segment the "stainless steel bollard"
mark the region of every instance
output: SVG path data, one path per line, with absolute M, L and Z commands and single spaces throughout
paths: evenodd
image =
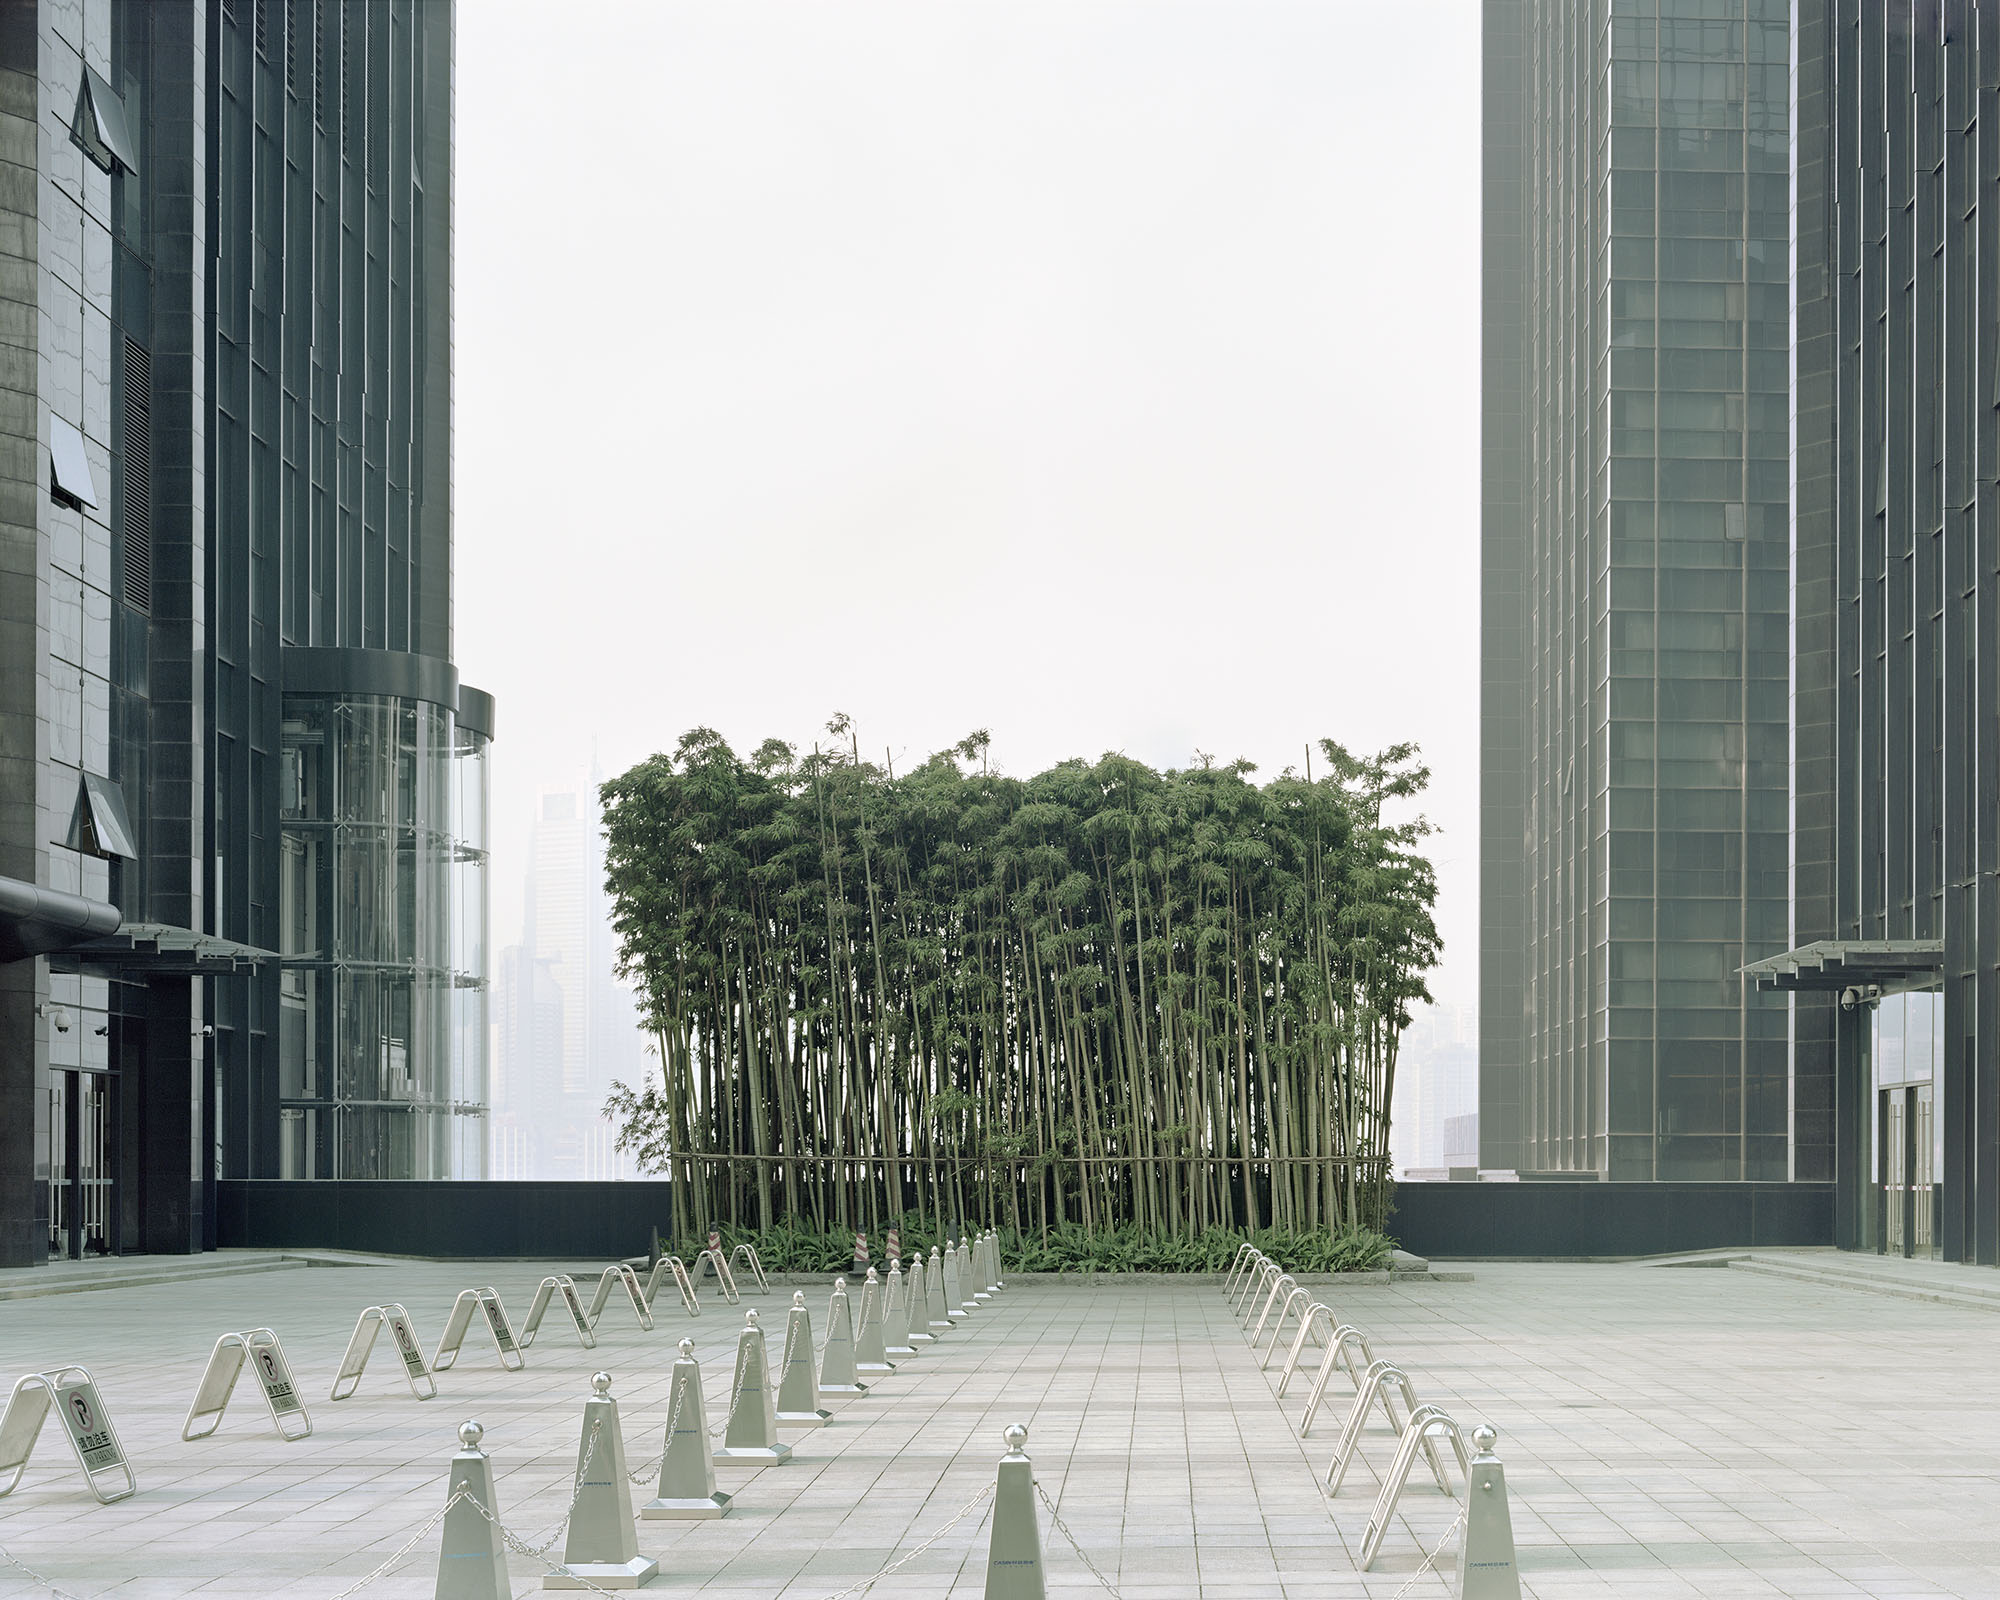
M 969 1313 L 977 1309 L 978 1298 L 975 1294 L 976 1282 L 971 1248 L 968 1238 L 961 1236 L 958 1252 L 962 1309 Z
M 845 1277 L 836 1279 L 830 1299 L 827 1340 L 822 1360 L 819 1388 L 824 1393 L 860 1395 L 867 1392 L 867 1386 L 857 1378 L 853 1327 Z
M 943 1301 L 947 1319 L 954 1323 L 967 1317 L 970 1313 L 965 1309 L 964 1276 L 957 1247 L 948 1241 L 945 1247 L 943 1259 Z
M 789 1312 L 775 1419 L 780 1427 L 801 1428 L 824 1426 L 832 1420 L 831 1413 L 821 1408 L 815 1365 L 814 1341 L 803 1291 L 795 1291 Z
M 907 1306 L 906 1328 L 907 1342 L 918 1349 L 936 1342 L 936 1335 L 929 1330 L 930 1311 L 925 1258 L 920 1250 L 913 1252 L 912 1266 L 905 1279 Z
M 1520 1600 L 1521 1593 L 1504 1467 L 1494 1450 L 1498 1432 L 1484 1423 L 1473 1430 L 1475 1453 L 1469 1466 L 1465 1530 L 1460 1547 L 1457 1572 L 1459 1600 Z
M 987 1234 L 983 1231 L 975 1237 L 969 1252 L 966 1285 L 973 1301 L 986 1302 L 992 1299 L 991 1281 L 986 1258 Z
M 494 1475 L 491 1460 L 479 1447 L 484 1430 L 480 1422 L 468 1420 L 458 1428 L 462 1449 L 453 1456 L 448 1484 L 448 1507 L 444 1519 L 434 1600 L 510 1600 L 511 1586 L 495 1497 Z M 452 1502 L 463 1490 L 469 1498 Z
M 641 1507 L 639 1517 L 649 1520 L 709 1520 L 723 1516 L 732 1497 L 717 1491 L 700 1374 L 691 1339 L 679 1341 L 679 1359 L 674 1363 L 667 1427 L 655 1499 Z
M 894 1364 L 887 1359 L 884 1329 L 883 1286 L 873 1266 L 867 1269 L 863 1288 L 855 1347 L 856 1372 L 879 1375 L 894 1371 Z
M 779 1465 L 791 1459 L 791 1446 L 778 1440 L 774 1399 L 769 1381 L 767 1353 L 757 1311 L 746 1311 L 746 1325 L 740 1334 L 732 1397 L 723 1446 L 712 1454 L 717 1462 L 757 1466 Z
M 926 1320 L 928 1331 L 934 1336 L 952 1328 L 946 1296 L 944 1267 L 939 1248 L 933 1245 L 925 1279 L 926 1288 L 925 1307 L 927 1314 Z
M 911 1341 L 909 1322 L 911 1306 L 909 1287 L 901 1272 L 899 1263 L 892 1261 L 884 1294 L 884 1349 L 887 1356 L 910 1359 L 919 1353 Z
M 629 1481 L 616 1401 L 609 1394 L 612 1378 L 601 1370 L 591 1378 L 592 1392 L 585 1402 L 574 1492 L 561 1571 L 543 1575 L 543 1589 L 637 1588 L 659 1574 L 658 1561 L 639 1555 L 635 1536 Z
M 1008 1451 L 999 1462 L 983 1600 L 1045 1600 L 1047 1595 L 1032 1463 L 1024 1451 L 1028 1429 L 1018 1424 L 1006 1428 L 1004 1436 Z

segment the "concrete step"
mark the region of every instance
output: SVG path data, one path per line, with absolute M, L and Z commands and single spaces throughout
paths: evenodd
M 1729 1269 L 1829 1287 L 1990 1312 L 2000 1312 L 2000 1282 L 1980 1268 L 1886 1261 L 1878 1258 L 1843 1255 L 1832 1259 L 1819 1255 L 1805 1258 L 1754 1252 L 1727 1260 Z
M 191 1256 L 124 1256 L 84 1262 L 52 1262 L 46 1266 L 0 1271 L 0 1301 L 14 1300 L 277 1271 L 310 1268 L 314 1263 L 304 1257 L 279 1253 L 231 1251 Z

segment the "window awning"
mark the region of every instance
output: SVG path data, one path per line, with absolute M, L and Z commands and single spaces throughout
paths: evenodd
M 1936 988 L 1943 966 L 1943 940 L 1819 940 L 1743 966 L 1740 971 L 1761 990 L 1796 991 L 1837 991 L 1860 986 L 1875 986 L 1889 992 Z

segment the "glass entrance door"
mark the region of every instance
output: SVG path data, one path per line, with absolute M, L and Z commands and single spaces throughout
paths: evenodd
M 1881 1089 L 1878 1122 L 1878 1169 L 1881 1180 L 1882 1219 L 1881 1240 L 1884 1254 L 1907 1255 L 1908 1220 L 1906 1216 L 1908 1139 L 1905 1114 L 1906 1089 Z
M 1933 1255 L 1933 1189 L 1934 1109 L 1933 1086 L 1926 1083 L 1881 1089 L 1878 1093 L 1878 1160 L 1881 1252 L 1909 1257 Z
M 58 1070 L 51 1073 L 48 1132 L 50 1256 L 75 1259 L 110 1253 L 113 1174 L 109 1141 L 111 1077 L 102 1073 Z

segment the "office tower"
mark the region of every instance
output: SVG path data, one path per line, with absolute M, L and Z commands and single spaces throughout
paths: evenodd
M 1618 1179 L 1786 1178 L 1793 1165 L 1785 1005 L 1741 981 L 1740 965 L 1787 945 L 1788 757 L 1787 279 L 1789 38 L 1784 0 L 1487 0 L 1484 7 L 1482 593 L 1481 1166 Z M 1824 1153 L 1800 1149 L 1802 1171 Z
M 2000 81 L 2000 7 L 1987 0 L 1892 4 L 1796 0 L 1797 106 L 1793 539 L 1796 579 L 1796 882 L 1792 948 L 1756 970 L 1760 983 L 1792 993 L 1801 1127 L 1808 1104 L 1831 1156 L 1837 1244 L 1989 1263 L 2000 1261 L 2000 993 L 1994 981 L 2000 943 L 1993 648 L 2000 631 L 1994 488 L 2000 453 L 2000 323 L 1993 84 Z
M 22 0 L 0 9 L 0 157 L 17 179 L 0 194 L 0 335 L 11 351 L 0 386 L 11 511 L 0 540 L 0 1265 L 87 1251 L 199 1249 L 213 1240 L 215 1177 L 475 1176 L 484 1169 L 484 762 L 494 707 L 452 667 L 451 354 L 452 10 L 448 0 L 91 0 L 81 6 Z

